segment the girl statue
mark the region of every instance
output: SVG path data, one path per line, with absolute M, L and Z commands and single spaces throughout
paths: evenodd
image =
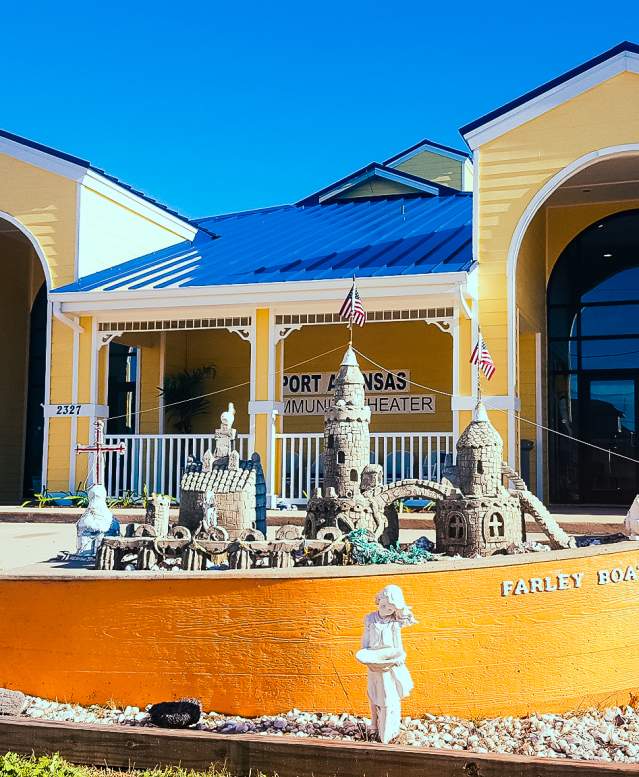
M 356 658 L 368 667 L 368 695 L 370 703 L 372 728 L 382 743 L 389 743 L 399 734 L 401 714 L 401 699 L 408 696 L 413 687 L 412 679 L 405 665 L 406 655 L 403 648 L 401 633 L 401 628 L 417 623 L 410 609 L 406 604 L 401 588 L 395 585 L 388 585 L 376 595 L 377 610 L 366 616 L 361 650 L 356 654 Z

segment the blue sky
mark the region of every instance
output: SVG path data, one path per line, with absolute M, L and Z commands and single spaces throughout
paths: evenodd
M 191 217 L 294 201 L 371 161 L 379 161 L 425 137 L 460 147 L 459 126 L 625 39 L 639 41 L 639 10 L 636 3 L 494 3 L 359 2 L 182 2 L 113 2 L 105 3 L 10 3 L 3 6 L 1 127 L 87 159 Z

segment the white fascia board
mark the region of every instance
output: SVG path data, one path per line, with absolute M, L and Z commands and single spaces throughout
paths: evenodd
M 463 162 L 467 160 L 468 156 L 464 154 L 446 150 L 440 148 L 427 142 L 426 142 L 409 152 L 393 160 L 390 164 L 383 163 L 390 167 L 395 167 L 404 162 L 425 151 L 430 151 L 431 153 L 446 157 L 458 161 Z
M 240 284 L 190 288 L 52 293 L 50 299 L 61 304 L 61 309 L 69 313 L 126 310 L 141 311 L 162 311 L 164 316 L 179 309 L 192 310 L 199 307 L 209 311 L 204 317 L 212 317 L 211 308 L 226 308 L 230 309 L 263 307 L 296 306 L 298 312 L 309 303 L 341 303 L 351 283 L 350 279 L 332 279 L 320 281 L 302 281 L 255 284 Z M 422 307 L 434 304 L 426 300 L 431 297 L 458 299 L 460 287 L 467 293 L 469 274 L 465 272 L 451 272 L 401 276 L 388 276 L 357 279 L 358 288 L 367 305 L 375 301 L 401 300 L 404 306 Z
M 149 220 L 174 233 L 185 240 L 192 240 L 199 229 L 159 207 L 94 171 L 85 169 L 85 174 L 79 183 L 84 186 Z
M 319 198 L 320 203 L 333 198 L 346 191 L 372 178 L 377 177 L 383 178 L 436 196 L 439 194 L 439 189 L 434 186 L 407 178 L 403 175 L 401 171 L 396 174 L 380 169 L 374 169 L 352 179 L 347 183 L 338 188 L 333 189 L 320 197 Z
M 44 151 L 30 147 L 20 142 L 0 137 L 0 153 L 5 154 L 23 162 L 78 182 L 85 175 L 87 168 Z
M 611 78 L 623 72 L 639 73 L 639 55 L 632 52 L 623 52 L 566 81 L 476 128 L 470 131 L 463 136 L 469 146 L 473 150 L 492 140 L 566 102 Z
M 33 148 L 20 142 L 0 137 L 0 152 L 18 160 L 79 183 L 107 197 L 176 234 L 186 240 L 192 240 L 198 229 L 182 219 L 171 214 L 89 168 L 61 158 L 48 152 Z

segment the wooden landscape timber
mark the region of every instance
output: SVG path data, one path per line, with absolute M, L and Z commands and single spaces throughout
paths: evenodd
M 281 777 L 425 777 L 617 777 L 637 774 L 637 765 L 534 758 L 524 756 L 445 751 L 402 746 L 267 736 L 243 735 L 227 736 L 192 730 L 168 730 L 153 728 L 84 725 L 9 718 L 0 720 L 0 752 L 11 751 L 27 755 L 59 754 L 67 760 L 76 764 L 140 769 L 174 765 L 204 771 L 212 764 L 225 768 L 232 777 L 247 777 L 258 774 Z

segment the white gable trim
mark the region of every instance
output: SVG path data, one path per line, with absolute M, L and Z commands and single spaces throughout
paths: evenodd
M 0 136 L 0 152 L 18 160 L 72 180 L 79 181 L 87 171 L 85 167 L 43 151 Z
M 77 163 L 60 158 L 53 154 L 4 137 L 0 137 L 0 153 L 54 174 L 67 178 L 98 192 L 130 210 L 187 240 L 191 240 L 197 232 L 197 228 L 112 181 L 97 172 Z
M 464 162 L 468 160 L 468 155 L 447 150 L 439 147 L 428 142 L 425 142 L 420 144 L 415 148 L 399 157 L 395 158 L 390 157 L 392 161 L 383 163 L 386 165 L 394 168 L 417 155 L 425 151 L 429 151 L 434 154 L 450 158 L 457 161 Z
M 632 52 L 621 52 L 615 56 L 550 89 L 505 113 L 464 134 L 464 138 L 472 150 L 539 116 L 613 77 L 624 72 L 639 73 L 639 55 Z
M 351 179 L 346 183 L 327 192 L 319 197 L 319 202 L 322 203 L 335 197 L 374 177 L 383 178 L 415 189 L 436 196 L 439 194 L 439 189 L 433 185 L 407 178 L 403 175 L 401 171 L 395 174 L 389 171 L 376 168 Z
M 89 169 L 84 171 L 85 175 L 80 179 L 80 184 L 88 188 L 166 229 L 172 232 L 185 240 L 192 240 L 198 231 L 197 227 L 190 224 L 159 207 L 94 171 Z

